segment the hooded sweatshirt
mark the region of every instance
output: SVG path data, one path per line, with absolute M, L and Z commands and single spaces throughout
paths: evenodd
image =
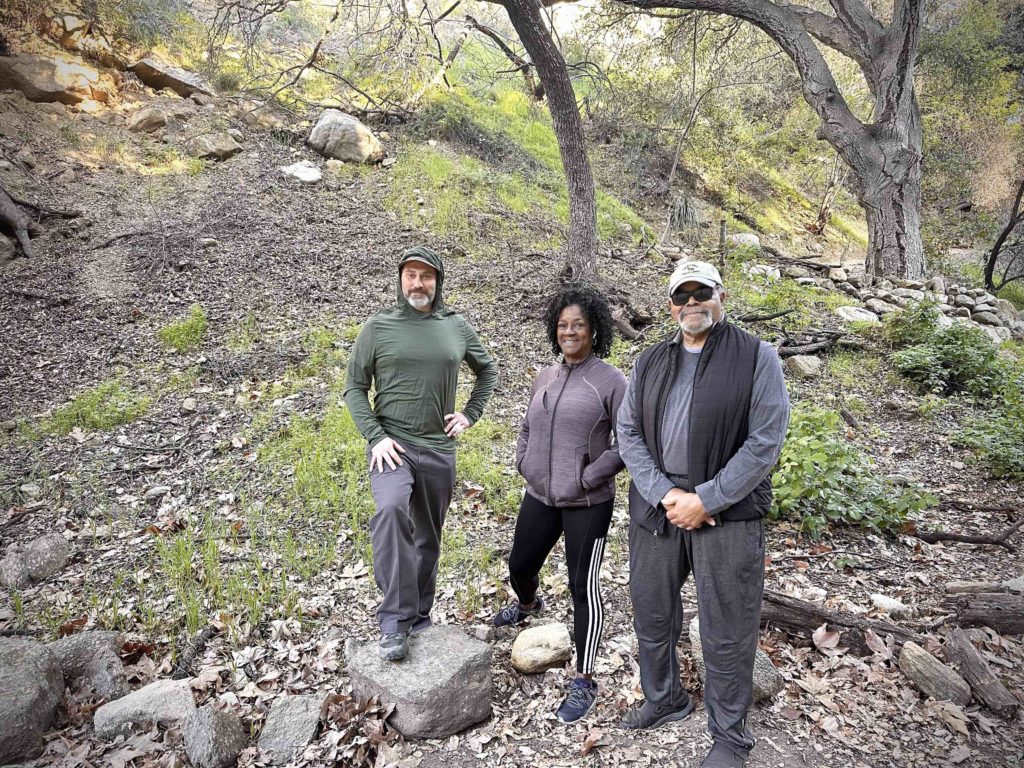
M 350 356 L 344 398 L 358 428 L 371 447 L 386 436 L 399 442 L 450 453 L 455 451 L 455 440 L 445 434 L 444 415 L 455 412 L 455 400 L 460 366 L 464 360 L 477 377 L 470 396 L 462 412 L 474 424 L 480 417 L 497 381 L 497 366 L 483 346 L 474 330 L 462 316 L 445 308 L 442 292 L 445 274 L 441 258 L 429 248 L 418 246 L 404 252 L 398 264 L 397 304 L 370 317 L 360 331 Z M 430 312 L 421 312 L 409 305 L 401 289 L 401 267 L 408 261 L 418 261 L 434 267 L 437 273 L 434 301 Z M 372 406 L 369 397 L 371 387 L 375 390 Z

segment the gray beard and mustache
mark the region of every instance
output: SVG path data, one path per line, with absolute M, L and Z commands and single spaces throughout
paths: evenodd
M 685 332 L 694 335 L 701 334 L 708 330 L 713 326 L 714 322 L 711 310 L 701 310 L 696 312 L 684 313 L 679 316 L 678 323 L 681 329 Z
M 435 296 L 435 292 L 431 291 L 425 295 L 421 294 L 406 295 L 407 302 L 416 309 L 420 310 L 432 306 Z

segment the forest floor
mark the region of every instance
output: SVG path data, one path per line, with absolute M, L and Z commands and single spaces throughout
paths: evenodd
M 422 242 L 446 254 L 446 301 L 474 324 L 500 365 L 501 381 L 482 423 L 467 434 L 444 546 L 435 623 L 482 625 L 508 599 L 506 566 L 520 485 L 512 470 L 514 437 L 533 373 L 551 361 L 538 318 L 559 266 L 549 256 L 505 248 L 485 260 L 389 212 L 390 169 L 344 171 L 310 187 L 277 172 L 280 166 L 317 156 L 285 135 L 233 123 L 244 135 L 244 152 L 222 163 L 189 164 L 152 138 L 127 132 L 120 118 L 49 112 L 9 101 L 0 105 L 0 148 L 13 166 L 0 172 L 0 185 L 21 197 L 83 212 L 78 218 L 45 220 L 34 259 L 9 262 L 0 273 L 0 547 L 59 531 L 73 547 L 72 564 L 37 586 L 0 596 L 0 631 L 37 633 L 42 639 L 78 629 L 117 628 L 137 643 L 128 668 L 136 685 L 169 675 L 174 658 L 202 627 L 218 629 L 196 666 L 193 687 L 199 700 L 225 700 L 257 731 L 274 697 L 284 692 L 348 691 L 342 640 L 375 637 L 376 590 L 368 569 L 363 447 L 339 403 L 345 360 L 359 322 L 394 299 L 397 253 Z M 783 693 L 751 710 L 752 727 L 760 739 L 751 766 L 1015 766 L 1024 763 L 1024 722 L 1001 722 L 981 706 L 928 701 L 900 672 L 890 648 L 859 658 L 842 641 L 830 649 L 768 629 L 760 640 L 786 681 Z M 569 668 L 523 677 L 507 662 L 514 633 L 500 631 L 494 641 L 494 715 L 484 723 L 448 740 L 409 742 L 393 737 L 381 750 L 381 765 L 697 765 L 709 745 L 702 706 L 688 721 L 648 733 L 628 733 L 616 726 L 622 711 L 641 697 L 627 586 L 625 494 L 620 493 L 602 575 L 606 604 L 605 638 L 597 669 L 601 699 L 582 724 L 563 726 L 553 716 L 571 675 Z M 1024 574 L 1020 552 L 834 527 L 812 542 L 787 521 L 769 525 L 766 587 L 834 608 L 879 617 L 870 595 L 896 597 L 914 610 L 899 622 L 938 643 L 945 583 L 955 580 L 1003 581 Z M 1021 516 L 1022 484 L 990 478 L 947 438 L 958 417 L 955 404 L 935 416 L 880 362 L 843 354 L 821 379 L 790 383 L 793 400 L 835 405 L 855 393 L 867 404 L 849 437 L 875 458 L 878 472 L 920 479 L 941 501 L 917 525 L 981 534 L 997 533 Z M 179 731 L 155 731 L 115 745 L 96 740 L 87 708 L 62 711 L 38 765 L 172 765 L 181 752 Z M 625 247 L 601 262 L 602 276 L 658 321 L 641 340 L 617 346 L 614 363 L 625 366 L 666 328 L 663 286 L 671 261 Z M 1010 690 L 1024 694 L 1024 642 L 986 631 L 984 652 Z M 61 428 L 69 399 L 100 391 L 120 399 L 80 407 L 133 413 L 114 426 Z M 563 555 L 559 547 L 542 576 L 551 619 L 572 622 Z M 207 324 L 198 344 L 179 353 L 161 339 L 161 330 L 187 318 L 197 304 Z M 680 647 L 688 689 L 700 691 L 685 632 Z M 330 764 L 326 730 L 301 764 Z M 410 148 L 391 140 L 386 148 L 401 164 Z M 696 609 L 692 583 L 684 589 L 684 606 Z M 253 747 L 240 764 L 261 764 Z

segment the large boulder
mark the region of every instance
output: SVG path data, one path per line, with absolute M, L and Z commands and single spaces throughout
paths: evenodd
M 0 764 L 15 763 L 38 756 L 42 748 L 42 735 L 50 727 L 64 689 L 63 679 L 57 659 L 43 645 L 27 641 L 0 637 Z
M 571 658 L 571 643 L 568 629 L 565 624 L 553 622 L 531 627 L 520 632 L 513 643 L 511 651 L 511 664 L 518 671 L 525 674 L 538 673 L 563 664 Z
M 61 102 L 67 104 L 77 104 L 87 99 L 106 101 L 111 99 L 110 83 L 94 68 L 73 59 L 60 56 L 43 56 L 31 54 L 22 54 L 13 56 L 0 57 L 0 90 L 10 89 L 22 92 L 30 102 Z
M 118 653 L 122 643 L 120 633 L 111 631 L 89 631 L 68 636 L 49 644 L 48 648 L 58 660 L 66 685 L 74 694 L 94 695 L 110 701 L 123 697 L 130 691 L 125 671 Z
M 225 160 L 242 151 L 242 146 L 229 135 L 225 133 L 211 133 L 198 136 L 192 139 L 187 143 L 186 148 L 189 153 L 200 158 L 221 161 Z
M 48 36 L 66 49 L 78 52 L 84 56 L 97 61 L 104 66 L 123 70 L 126 66 L 126 61 L 115 53 L 107 39 L 97 30 L 93 22 L 71 14 L 58 14 L 50 19 L 45 31 Z
M 834 310 L 834 313 L 841 319 L 847 322 L 863 322 L 878 323 L 879 319 L 877 315 L 869 310 L 861 307 L 851 306 L 842 306 Z
M 765 652 L 759 648 L 756 650 L 753 674 L 753 701 L 756 703 L 774 696 L 784 688 L 784 680 Z M 693 657 L 697 667 L 699 676 L 703 684 L 706 672 L 699 631 L 699 616 L 695 616 L 689 626 L 689 637 L 693 651 Z
M 801 379 L 805 379 L 814 378 L 820 375 L 822 363 L 821 359 L 812 355 L 795 355 L 786 359 L 786 369 L 795 376 Z
M 377 137 L 362 123 L 355 117 L 334 109 L 328 109 L 321 116 L 309 135 L 308 144 L 315 151 L 324 157 L 353 162 L 375 162 L 383 157 L 384 151 Z
M 111 739 L 130 730 L 134 726 L 155 723 L 162 725 L 181 724 L 197 709 L 188 680 L 158 680 L 121 698 L 106 704 L 97 709 L 94 716 L 94 727 L 97 737 L 104 739 Z
M 1018 320 L 1018 311 L 1013 303 L 1005 299 L 1001 299 L 997 298 L 994 303 L 995 312 L 1003 322 L 1004 325 L 1011 325 Z
M 0 561 L 0 586 L 12 588 L 22 588 L 41 581 L 59 571 L 66 565 L 70 557 L 69 545 L 61 534 L 53 533 L 35 539 L 22 549 L 16 549 Z
M 885 315 L 898 311 L 899 307 L 878 298 L 873 298 L 865 301 L 866 308 L 877 315 Z
M 212 95 L 214 90 L 200 77 L 194 73 L 171 66 L 152 58 L 145 58 L 133 64 L 130 68 L 139 78 L 142 82 L 154 89 L 159 90 L 166 88 L 185 98 L 196 92 Z
M 296 753 L 304 749 L 314 739 L 320 720 L 321 712 L 326 696 L 322 694 L 311 694 L 307 695 L 283 695 L 274 700 L 258 742 L 259 749 L 267 754 L 272 765 L 282 765 L 293 760 Z
M 183 740 L 186 753 L 194 768 L 225 768 L 235 765 L 239 754 L 248 744 L 248 738 L 240 719 L 232 713 L 207 705 L 193 713 L 186 721 L 183 730 Z
M 412 638 L 409 655 L 399 663 L 379 659 L 376 641 L 351 645 L 348 649 L 348 665 L 353 695 L 364 699 L 375 695 L 383 702 L 394 704 L 395 710 L 387 722 L 408 738 L 445 738 L 481 721 L 490 716 L 492 683 L 490 646 L 467 635 L 456 627 L 435 626 Z
M 137 132 L 151 133 L 167 125 L 169 118 L 167 111 L 157 106 L 153 106 L 138 110 L 132 113 L 127 122 L 128 131 Z

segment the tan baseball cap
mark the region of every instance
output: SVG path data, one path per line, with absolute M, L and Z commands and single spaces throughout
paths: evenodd
M 687 282 L 697 282 L 710 287 L 723 285 L 721 275 L 715 266 L 709 263 L 700 261 L 685 261 L 678 264 L 670 277 L 668 293 L 671 296 L 679 286 Z

